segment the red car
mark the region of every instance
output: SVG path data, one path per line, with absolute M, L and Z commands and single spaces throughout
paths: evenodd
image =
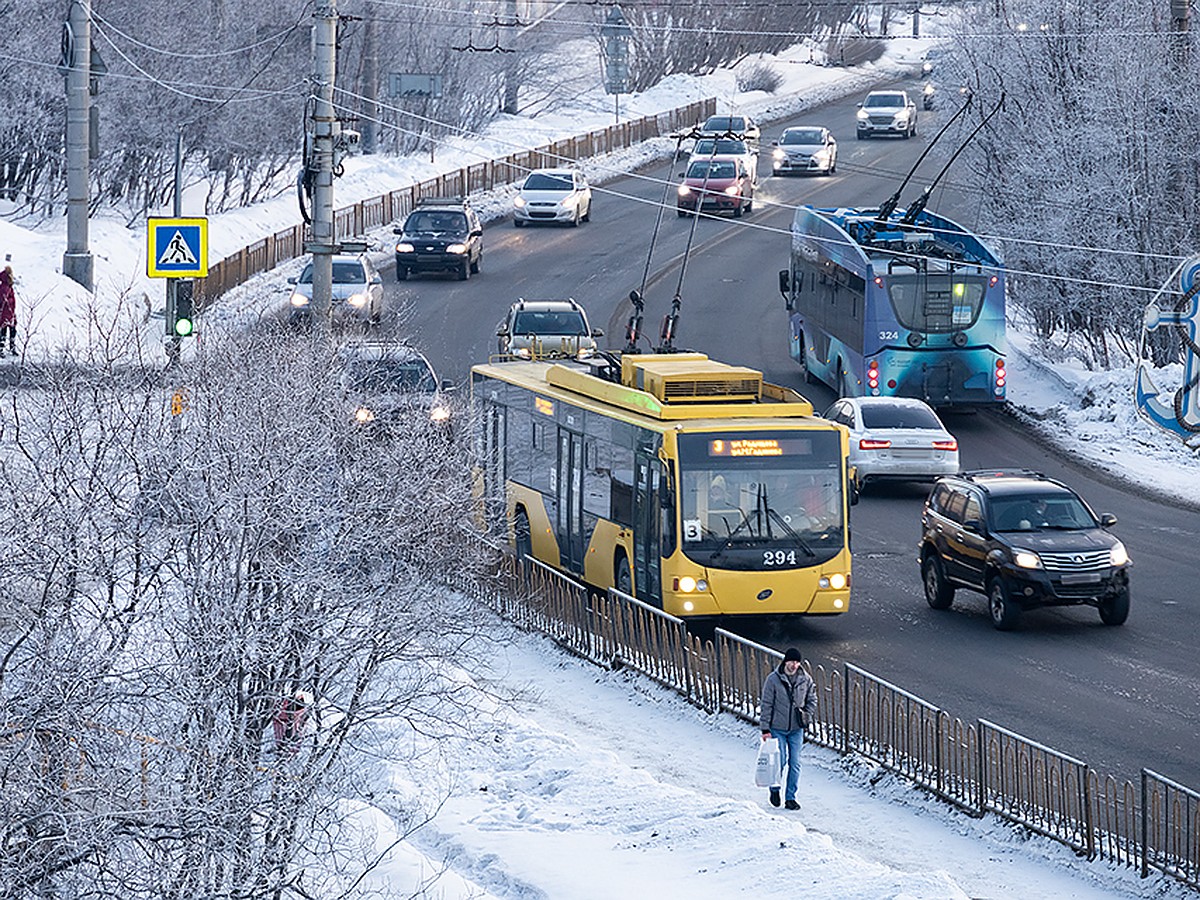
M 684 175 L 684 180 L 678 189 L 677 214 L 681 217 L 698 210 L 719 212 L 731 211 L 734 217 L 741 217 L 743 213 L 752 211 L 754 186 L 753 179 L 740 158 L 710 158 L 706 159 L 693 159 Z

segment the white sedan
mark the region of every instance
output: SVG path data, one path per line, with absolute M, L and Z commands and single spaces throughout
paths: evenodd
M 592 198 L 592 192 L 583 173 L 572 169 L 538 169 L 530 172 L 523 183 L 519 193 L 514 199 L 514 226 L 520 227 L 529 222 L 558 222 L 576 226 L 583 222 L 590 221 Z
M 920 400 L 900 397 L 857 397 L 839 399 L 825 412 L 824 417 L 849 428 L 849 464 L 856 468 L 856 480 L 860 486 L 870 481 L 883 479 L 927 481 L 959 472 L 959 456 L 957 440 L 945 427 L 933 409 Z

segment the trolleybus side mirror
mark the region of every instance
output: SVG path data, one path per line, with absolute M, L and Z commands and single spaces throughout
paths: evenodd
M 852 466 L 847 469 L 847 492 L 849 505 L 853 506 L 858 504 L 860 497 L 860 493 L 857 476 L 857 468 Z
M 788 269 L 779 270 L 778 275 L 779 289 L 781 294 L 785 300 L 786 309 L 789 311 L 793 310 L 794 306 L 791 295 L 790 286 L 790 273 Z

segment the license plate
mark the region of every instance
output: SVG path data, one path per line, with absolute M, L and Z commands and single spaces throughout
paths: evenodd
M 1101 577 L 1100 573 L 1091 572 L 1089 573 L 1076 573 L 1062 574 L 1061 579 L 1062 584 L 1077 584 L 1096 583 L 1100 581 Z

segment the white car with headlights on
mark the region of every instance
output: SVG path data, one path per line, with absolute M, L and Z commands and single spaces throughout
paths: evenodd
M 907 139 L 916 135 L 918 116 L 916 104 L 904 90 L 882 90 L 869 93 L 863 102 L 859 104 L 856 116 L 856 135 L 859 140 L 878 134 L 900 135 Z
M 431 426 L 448 434 L 452 423 L 453 411 L 446 395 L 452 388 L 449 381 L 440 381 L 427 358 L 416 349 L 405 344 L 373 341 L 352 341 L 338 348 L 336 360 L 341 370 L 342 387 L 348 400 L 352 421 L 367 434 L 388 436 L 410 434 L 419 429 Z
M 603 336 L 604 331 L 590 327 L 583 307 L 572 298 L 561 300 L 519 300 L 511 306 L 506 317 L 497 327 L 498 353 L 523 359 L 548 358 L 573 358 L 584 359 L 594 356 L 598 350 L 596 338 Z
M 536 169 L 528 174 L 514 200 L 514 225 L 519 228 L 527 223 L 542 222 L 559 223 L 577 226 L 582 222 L 591 221 L 592 191 L 583 173 L 572 169 Z
M 778 140 L 773 142 L 772 161 L 774 174 L 813 173 L 828 175 L 836 173 L 837 153 L 837 144 L 831 132 L 826 128 L 818 126 L 798 126 L 785 129 Z
M 366 255 L 334 255 L 332 262 L 331 314 L 335 322 L 350 320 L 370 326 L 377 324 L 382 317 L 383 299 L 382 278 Z M 298 323 L 310 321 L 312 315 L 313 263 L 310 258 L 299 276 L 287 279 L 291 289 L 289 306 L 291 321 Z
M 877 480 L 929 481 L 959 472 L 959 454 L 957 440 L 945 427 L 932 408 L 922 401 L 914 398 L 880 396 L 843 398 L 838 400 L 825 412 L 824 417 L 849 428 L 849 465 L 855 468 L 858 485 Z

